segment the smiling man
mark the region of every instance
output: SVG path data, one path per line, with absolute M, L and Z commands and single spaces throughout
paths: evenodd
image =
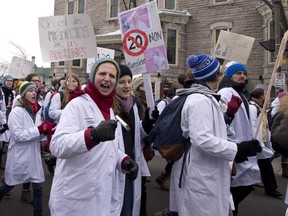
M 131 175 L 137 165 L 128 155 L 123 153 L 119 148 L 119 141 L 122 140 L 121 126 L 117 126 L 112 108 L 115 93 L 114 89 L 120 74 L 120 70 L 118 64 L 113 59 L 107 58 L 102 58 L 97 60 L 93 65 L 87 85 L 81 94 L 69 102 L 63 111 L 55 133 L 51 141 L 50 148 L 52 155 L 57 158 L 57 162 L 51 190 L 49 205 L 52 216 L 59 215 L 75 215 L 88 216 L 92 215 L 105 216 L 109 215 L 112 208 L 112 203 L 111 203 L 114 186 L 124 184 L 115 181 L 114 174 L 117 168 L 121 172 Z
M 242 102 L 239 108 L 235 113 L 232 121 L 227 127 L 228 140 L 234 142 L 239 143 L 253 139 L 253 131 L 251 123 L 250 124 L 249 106 L 248 102 L 243 92 L 245 90 L 248 70 L 244 65 L 236 62 L 230 62 L 226 68 L 225 75 L 221 81 L 219 85 L 219 89 L 218 94 L 220 94 L 223 101 L 228 105 L 228 104 L 232 97 L 240 97 Z M 231 191 L 235 207 L 235 211 L 233 211 L 233 215 L 236 216 L 238 213 L 238 207 L 239 203 L 249 195 L 253 189 L 253 185 L 260 182 L 260 173 L 255 156 L 251 157 L 236 158 L 235 163 L 236 171 L 236 175 L 232 177 L 231 187 Z

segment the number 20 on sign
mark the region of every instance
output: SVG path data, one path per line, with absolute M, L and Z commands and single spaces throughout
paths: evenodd
M 136 29 L 126 33 L 126 34 L 123 38 L 123 48 L 126 53 L 131 56 L 138 56 L 142 54 L 146 49 L 148 45 L 148 38 L 145 32 L 144 32 L 140 30 Z

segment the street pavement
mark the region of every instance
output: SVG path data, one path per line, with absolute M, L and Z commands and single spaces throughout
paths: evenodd
M 284 216 L 287 206 L 282 199 L 276 199 L 265 195 L 263 188 L 256 188 L 242 203 L 241 202 L 238 216 Z M 160 173 L 165 166 L 166 161 L 157 155 L 149 163 L 151 174 L 147 181 L 147 215 L 152 216 L 157 211 L 162 210 L 168 206 L 169 200 L 169 192 L 161 190 L 155 182 L 155 179 Z M 21 185 L 17 185 L 11 192 L 11 195 L 3 198 L 0 204 L 0 216 L 32 216 L 33 209 L 31 204 L 26 203 L 20 199 L 21 195 Z M 53 176 L 47 171 L 46 166 L 44 166 L 46 180 L 44 184 L 44 216 L 50 216 L 49 208 L 48 207 L 49 193 Z M 273 165 L 280 192 L 285 193 L 287 185 L 287 179 L 281 177 L 281 172 L 280 159 L 278 158 L 273 161 Z M 0 174 L 2 177 L 4 171 L 0 169 Z M 209 203 L 207 203 L 207 208 L 209 208 Z M 216 212 L 214 216 L 218 216 Z

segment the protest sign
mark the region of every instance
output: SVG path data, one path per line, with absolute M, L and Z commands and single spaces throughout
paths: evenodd
M 86 14 L 73 14 L 69 15 L 59 16 L 44 17 L 40 17 L 38 21 L 40 42 L 42 57 L 44 62 L 54 62 L 77 59 L 81 59 L 97 57 L 97 49 L 96 40 L 94 32 L 92 23 L 89 16 Z
M 127 11 L 125 11 L 119 14 L 120 28 L 121 32 L 123 49 L 127 66 L 129 67 L 134 75 L 149 72 L 154 72 L 158 70 L 167 69 L 169 68 L 166 52 L 163 35 L 160 22 L 157 5 L 155 1 L 153 1 Z
M 12 62 L 11 62 L 8 74 L 12 76 L 14 78 L 23 78 L 27 76 L 29 74 L 33 72 L 34 63 L 30 61 L 14 56 L 12 59 Z
M 215 47 L 214 54 L 213 56 L 219 58 L 227 60 L 231 60 L 244 64 L 246 64 L 250 54 L 255 38 L 250 37 L 243 35 L 221 30 L 220 33 L 217 43 Z
M 104 48 L 100 47 L 97 47 L 98 55 L 98 57 L 96 58 L 87 58 L 87 60 L 86 73 L 90 73 L 91 70 L 94 63 L 96 59 L 106 57 L 106 58 L 108 57 L 114 59 L 115 54 L 115 50 L 111 49 Z

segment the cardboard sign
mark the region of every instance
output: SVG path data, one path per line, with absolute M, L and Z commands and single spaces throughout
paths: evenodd
M 94 32 L 92 23 L 89 16 L 86 14 L 72 14 L 70 15 L 58 16 L 44 17 L 40 17 L 38 21 L 40 42 L 42 57 L 44 62 L 54 62 L 77 59 L 84 59 L 88 58 L 97 57 L 97 51 L 96 38 Z
M 14 56 L 10 65 L 10 66 L 8 74 L 12 76 L 14 78 L 24 78 L 29 74 L 33 72 L 33 68 L 34 66 L 33 62 L 27 60 Z
M 127 11 L 125 11 L 119 14 L 120 27 L 122 39 L 122 43 L 126 62 L 127 66 L 131 69 L 133 75 L 149 72 L 154 72 L 158 70 L 167 69 L 169 68 L 163 35 L 161 27 L 157 5 L 155 1 L 153 1 Z
M 106 57 L 106 58 L 108 57 L 114 59 L 115 54 L 115 50 L 111 49 L 104 48 L 100 47 L 97 47 L 98 55 L 98 57 L 96 58 L 88 58 L 87 60 L 86 73 L 90 73 L 91 70 L 94 63 L 96 59 Z
M 243 35 L 230 32 L 221 30 L 220 33 L 217 43 L 215 47 L 214 54 L 213 56 L 219 58 L 238 62 L 244 64 L 246 64 L 250 54 L 255 38 L 250 37 Z

